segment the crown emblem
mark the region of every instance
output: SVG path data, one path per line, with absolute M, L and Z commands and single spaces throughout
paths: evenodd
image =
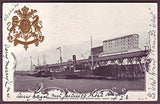
M 35 44 L 35 46 L 38 46 L 40 42 L 43 42 L 44 38 L 44 36 L 42 36 L 41 28 L 43 27 L 42 25 L 42 21 L 39 21 L 39 16 L 37 15 L 33 15 L 38 11 L 31 9 L 29 12 L 29 8 L 25 6 L 20 10 L 21 9 L 14 11 L 16 12 L 13 12 L 17 14 L 17 16 L 13 16 L 12 18 L 12 22 L 8 22 L 7 25 L 8 25 L 7 30 L 9 31 L 8 36 L 8 41 L 12 43 L 13 42 L 15 46 L 19 44 L 25 45 L 24 46 L 24 47 L 27 52 L 28 46 L 28 45 L 33 44 Z M 12 23 L 12 27 L 11 25 Z
M 29 8 L 25 6 L 21 9 L 23 12 L 23 13 L 27 13 L 29 9 Z

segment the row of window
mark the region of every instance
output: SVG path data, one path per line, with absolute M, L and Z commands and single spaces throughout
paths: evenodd
M 138 40 L 138 37 L 135 37 L 131 36 L 129 37 L 124 37 L 119 39 L 111 40 L 104 42 L 106 43 L 119 42 L 124 42 L 126 40 L 127 41 L 128 39 L 128 41 L 136 39 L 134 40 Z
M 106 46 L 105 45 L 104 50 L 115 50 L 128 49 L 137 47 L 138 49 L 138 45 L 129 45 L 127 46 L 115 47 L 111 47 L 113 46 L 109 47 Z
M 106 45 L 110 45 L 121 44 L 125 44 L 129 43 L 127 44 L 137 42 L 138 44 L 138 41 L 132 41 L 128 40 L 128 42 L 123 42 L 111 43 L 106 44 L 108 43 L 103 44 Z
M 113 47 L 122 47 L 130 45 L 130 46 L 134 45 L 132 46 L 137 45 L 138 45 L 138 42 L 136 42 L 132 43 L 124 44 L 126 43 L 121 44 L 123 43 L 119 44 L 109 45 L 104 45 L 104 47 L 110 47 L 108 48 Z
M 124 49 L 131 48 L 131 46 L 127 46 L 129 47 L 118 47 L 120 48 L 116 47 L 117 48 L 113 47 L 115 48 L 109 48 L 107 47 L 103 50 L 115 50 Z M 133 45 L 132 47 L 134 47 Z
M 113 46 L 104 46 L 104 48 L 117 48 L 126 47 L 130 47 L 128 46 L 132 47 L 137 46 L 138 48 L 138 44 L 130 44 L 126 45 L 128 44 L 124 45 L 120 44 L 122 45 L 119 45 L 115 46 L 117 45 Z

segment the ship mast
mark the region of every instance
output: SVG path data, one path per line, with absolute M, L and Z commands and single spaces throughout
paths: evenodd
M 60 50 L 60 63 L 61 67 L 60 68 L 60 72 L 62 69 L 62 60 L 61 51 L 61 47 Z
M 46 55 L 43 55 L 43 65 L 47 64 L 46 63 Z
M 60 72 L 62 69 L 62 58 L 61 51 L 61 47 L 58 47 L 57 50 L 59 50 L 60 54 Z
M 92 45 L 92 35 L 91 37 L 91 70 L 93 70 L 93 58 Z
M 39 55 L 38 57 L 38 66 L 40 66 Z
M 30 66 L 31 69 L 29 70 L 33 71 L 33 65 L 32 60 L 32 56 L 30 56 L 31 62 L 31 68 Z

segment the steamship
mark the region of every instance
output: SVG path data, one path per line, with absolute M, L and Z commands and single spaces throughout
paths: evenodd
M 149 51 L 149 49 L 132 51 L 121 52 L 113 54 L 109 54 L 106 56 L 93 56 L 92 45 L 92 36 L 91 39 L 91 48 L 90 53 L 91 51 L 91 56 L 87 59 L 80 60 L 76 60 L 76 55 L 73 55 L 73 61 L 63 62 L 62 64 L 61 47 L 58 47 L 57 50 L 59 50 L 60 54 L 60 63 L 51 65 L 47 65 L 37 66 L 35 67 L 36 71 L 35 70 L 34 76 L 41 77 L 49 77 L 52 79 L 57 78 L 61 78 L 70 79 L 74 78 L 79 79 L 77 78 L 94 79 L 131 79 L 144 78 L 145 76 L 145 70 L 148 70 L 148 65 L 150 61 L 149 60 L 142 63 L 141 64 L 141 60 L 147 56 Z M 138 43 L 138 39 L 139 35 L 135 34 L 133 34 L 127 36 L 109 40 L 105 41 L 103 41 L 106 45 L 107 46 L 99 47 L 104 49 L 104 47 L 108 49 L 106 50 L 113 49 L 110 44 L 112 44 L 112 41 L 115 42 L 114 45 L 116 48 L 116 41 L 118 47 L 118 44 L 122 49 L 123 47 L 119 45 L 120 43 L 118 43 L 119 41 L 123 43 L 123 39 L 125 44 L 126 41 L 124 40 L 128 39 L 127 44 L 129 45 L 126 47 L 129 47 L 130 43 L 128 42 L 132 41 L 129 39 L 136 40 L 132 42 L 136 44 L 131 47 L 137 49 L 135 48 L 139 47 L 137 41 Z M 128 64 L 126 64 L 123 62 L 126 58 L 128 62 Z M 132 62 L 135 61 L 135 63 Z M 108 46 L 109 43 L 109 48 Z

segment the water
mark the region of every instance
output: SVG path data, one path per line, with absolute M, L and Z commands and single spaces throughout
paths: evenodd
M 51 80 L 48 78 L 39 77 L 27 76 L 16 76 L 14 80 L 15 87 L 15 91 L 21 92 L 25 92 L 29 90 L 27 89 L 34 89 L 38 87 L 38 86 L 33 84 L 36 82 L 42 82 L 44 88 L 51 87 L 58 87 L 63 89 L 67 89 L 66 88 L 70 91 L 73 91 L 74 89 L 78 92 L 89 92 L 94 90 L 95 89 L 113 89 L 111 88 L 116 87 L 116 91 L 121 92 L 122 88 L 124 88 L 128 90 L 142 90 L 142 92 L 145 88 L 145 79 L 131 80 L 110 80 L 88 79 L 55 79 Z

